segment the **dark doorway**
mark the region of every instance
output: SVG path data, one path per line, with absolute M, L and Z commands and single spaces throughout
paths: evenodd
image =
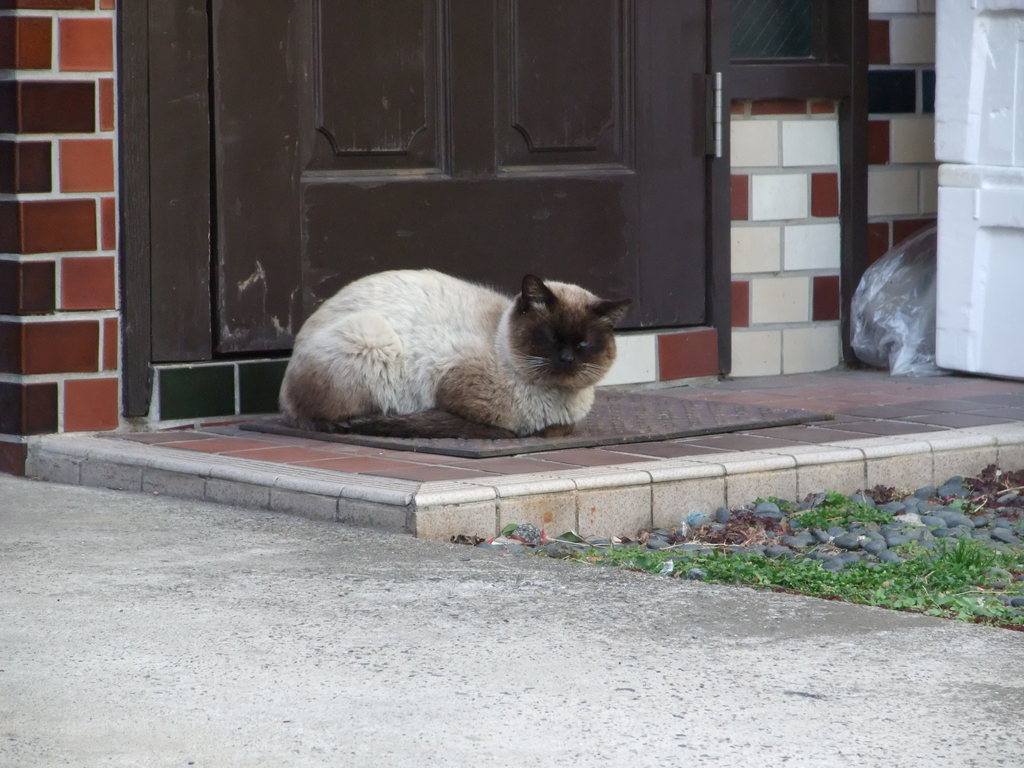
M 705 18 L 700 3 L 611 0 L 402 0 L 372 1 L 222 0 L 213 4 L 213 67 L 217 232 L 217 349 L 222 352 L 286 349 L 302 321 L 317 304 L 354 278 L 383 269 L 431 267 L 513 290 L 525 271 L 586 285 L 603 294 L 636 298 L 628 326 L 701 324 L 705 319 L 703 137 L 694 136 L 704 99 L 691 85 L 705 67 Z
M 728 222 L 710 201 L 711 169 L 723 191 L 727 167 L 706 157 L 708 63 L 726 59 L 728 20 L 715 3 L 671 0 L 146 0 L 121 7 L 125 83 L 123 168 L 127 187 L 142 186 L 125 205 L 126 403 L 128 413 L 144 413 L 148 363 L 199 361 L 234 354 L 286 353 L 299 326 L 321 301 L 352 279 L 381 269 L 433 267 L 514 292 L 524 272 L 580 283 L 602 294 L 634 298 L 626 328 L 718 325 L 728 320 L 728 246 L 711 257 L 713 231 Z M 719 333 L 722 365 L 727 366 L 728 333 Z

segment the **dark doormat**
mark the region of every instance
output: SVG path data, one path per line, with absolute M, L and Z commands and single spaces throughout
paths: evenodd
M 599 390 L 592 410 L 570 436 L 548 438 L 480 439 L 436 438 L 429 439 L 384 437 L 346 433 L 330 433 L 298 429 L 285 424 L 279 416 L 241 424 L 241 429 L 357 445 L 474 458 L 483 458 L 562 449 L 657 441 L 719 433 L 797 424 L 832 419 L 831 415 L 808 411 L 664 396 L 646 393 Z

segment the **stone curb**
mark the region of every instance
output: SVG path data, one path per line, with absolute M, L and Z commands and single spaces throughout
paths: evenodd
M 571 529 L 586 537 L 634 536 L 638 528 L 674 526 L 686 512 L 745 503 L 757 497 L 797 498 L 823 489 L 849 493 L 879 484 L 913 488 L 940 483 L 952 475 L 973 475 L 990 463 L 1008 467 L 1024 466 L 1024 425 L 1014 423 L 945 431 L 717 454 L 542 473 L 423 483 L 189 452 L 104 436 L 51 435 L 29 438 L 26 474 L 44 480 L 228 503 L 408 533 L 424 538 L 445 539 L 457 534 L 493 537 L 509 522 L 532 523 L 555 535 Z

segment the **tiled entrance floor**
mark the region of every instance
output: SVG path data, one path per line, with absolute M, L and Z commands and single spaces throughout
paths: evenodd
M 835 414 L 831 421 L 659 442 L 552 451 L 513 457 L 470 459 L 372 448 L 243 431 L 235 424 L 142 433 L 37 438 L 30 448 L 30 473 L 56 480 L 121 487 L 180 496 L 206 498 L 406 530 L 421 536 L 445 537 L 458 533 L 491 535 L 508 522 L 536 522 L 555 534 L 571 528 L 585 535 L 634 535 L 637 528 L 675 524 L 692 509 L 742 503 L 759 496 L 795 497 L 826 489 L 848 492 L 880 483 L 906 487 L 944 481 L 951 474 L 975 473 L 990 462 L 1016 469 L 1024 465 L 1024 382 L 957 376 L 917 379 L 893 378 L 879 371 L 836 371 L 827 373 L 745 379 L 661 390 L 658 394 L 811 410 Z

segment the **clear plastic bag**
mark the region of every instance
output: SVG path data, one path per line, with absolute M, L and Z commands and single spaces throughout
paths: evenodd
M 935 365 L 936 285 L 936 226 L 920 232 L 892 249 L 865 271 L 852 299 L 852 347 L 858 358 L 869 365 L 889 369 L 892 376 L 936 376 L 948 373 Z

